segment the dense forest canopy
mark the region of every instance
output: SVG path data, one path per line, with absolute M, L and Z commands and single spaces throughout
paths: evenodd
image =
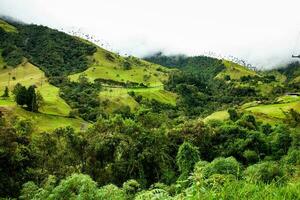
M 285 68 L 264 72 L 257 72 L 231 62 L 204 56 L 167 56 L 160 53 L 144 58 L 149 62 L 133 57 L 124 58 L 107 50 L 99 51 L 99 47 L 83 40 L 44 26 L 10 23 L 17 29 L 9 33 L 0 26 L 1 73 L 5 74 L 2 82 L 13 82 L 13 74 L 7 74 L 7 70 L 23 67 L 29 61 L 45 74 L 45 79 L 49 80 L 47 87 L 53 89 L 46 93 L 35 85 L 28 84 L 27 80 L 16 84 L 12 90 L 6 86 L 0 102 L 0 198 L 7 199 L 94 199 L 270 199 L 300 199 L 300 125 L 299 62 L 293 63 Z M 34 122 L 44 116 L 44 122 L 37 126 L 47 125 L 62 120 L 81 120 L 85 122 L 80 129 L 70 126 L 38 131 Z M 56 104 L 49 106 L 52 111 L 62 105 L 71 111 L 65 116 L 59 116 L 52 113 L 43 113 L 40 108 L 49 102 L 53 97 Z M 100 67 L 106 67 L 102 72 L 105 78 L 91 78 L 90 74 L 79 74 L 77 81 L 69 76 L 91 69 L 94 76 Z M 167 74 L 158 85 L 146 85 L 143 81 Z M 143 80 L 126 81 L 121 79 L 134 77 L 138 72 L 143 72 Z M 109 113 L 104 107 L 112 102 L 116 109 Z M 109 93 L 109 99 L 102 100 L 101 92 Z M 124 98 L 125 106 L 119 106 Z M 140 106 L 132 109 L 132 104 Z M 109 76 L 116 71 L 116 76 Z M 57 121 L 46 121 L 55 118 Z

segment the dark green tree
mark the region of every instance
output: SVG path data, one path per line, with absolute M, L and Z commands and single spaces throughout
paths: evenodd
M 4 92 L 5 93 L 1 96 L 4 97 L 9 97 L 9 90 L 7 86 L 6 85 Z
M 18 87 L 17 89 L 15 86 L 15 100 L 17 104 L 22 106 L 26 105 L 27 101 L 27 90 L 25 86 L 20 86 L 22 85 L 16 87 Z
M 37 112 L 38 110 L 37 96 L 35 90 L 35 86 L 30 86 L 27 90 L 26 100 L 26 104 L 29 110 L 33 112 Z
M 176 161 L 179 168 L 179 170 L 181 173 L 180 180 L 183 180 L 188 177 L 189 173 L 192 172 L 193 169 L 196 162 L 197 163 L 200 159 L 199 152 L 198 148 L 187 142 L 184 142 L 179 148 L 176 158 Z
M 12 93 L 16 96 L 22 87 L 23 86 L 19 83 L 17 83 L 12 91 Z
M 230 120 L 235 121 L 239 119 L 239 118 L 238 114 L 236 110 L 232 108 L 228 109 L 228 111 Z

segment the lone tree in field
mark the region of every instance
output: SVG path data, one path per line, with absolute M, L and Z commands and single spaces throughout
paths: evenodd
M 5 93 L 1 96 L 4 97 L 9 97 L 9 90 L 7 86 L 6 85 L 4 92 Z

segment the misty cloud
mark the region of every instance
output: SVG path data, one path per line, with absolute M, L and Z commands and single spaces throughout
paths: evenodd
M 83 0 L 0 0 L 0 14 L 16 18 L 28 23 L 42 24 L 58 29 L 62 28 L 66 31 L 80 29 L 84 32 L 95 36 L 100 39 L 102 43 L 109 43 L 112 50 L 137 56 L 143 56 L 159 50 L 169 54 L 183 53 L 189 55 L 198 55 L 210 51 L 226 56 L 233 55 L 260 67 L 269 68 L 281 65 L 292 60 L 290 55 L 300 53 L 300 17 L 299 13 L 300 2 L 296 0 L 274 1 L 248 0 L 229 0 L 225 1 L 215 0 L 188 0 L 184 1 L 174 0 L 154 0 L 150 1 L 142 0 Z

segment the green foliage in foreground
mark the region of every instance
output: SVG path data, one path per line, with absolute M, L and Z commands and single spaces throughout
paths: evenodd
M 91 200 L 96 199 L 104 200 L 108 199 L 115 200 L 124 200 L 129 199 L 142 200 L 163 199 L 161 200 L 182 199 L 188 199 L 192 200 L 201 199 L 223 199 L 227 200 L 236 199 L 236 200 L 243 199 L 276 199 L 280 200 L 282 199 L 291 200 L 300 198 L 300 182 L 295 180 L 282 184 L 278 184 L 278 181 L 268 184 L 260 182 L 251 182 L 242 179 L 238 179 L 232 175 L 233 171 L 222 171 L 225 166 L 235 165 L 235 161 L 228 157 L 229 160 L 218 160 L 219 164 L 212 163 L 202 164 L 200 163 L 196 165 L 195 170 L 186 182 L 189 182 L 189 186 L 181 190 L 178 189 L 182 182 L 172 186 L 168 186 L 160 183 L 154 185 L 148 190 L 141 190 L 139 185 L 135 180 L 130 180 L 124 183 L 122 188 L 111 184 L 101 187 L 97 187 L 97 183 L 91 179 L 88 175 L 78 174 L 74 174 L 59 182 L 53 176 L 49 176 L 40 187 L 33 182 L 28 182 L 24 184 L 21 192 L 20 199 L 25 200 L 29 200 L 33 199 L 40 200 L 87 199 Z M 206 179 L 203 175 L 204 171 L 212 168 L 215 172 Z M 263 175 L 269 172 L 261 172 L 256 175 L 262 174 Z
M 286 126 L 270 126 L 258 123 L 254 117 L 246 114 L 240 115 L 233 121 L 224 122 L 218 121 L 212 121 L 206 124 L 200 121 L 192 121 L 183 123 L 170 120 L 166 115 L 141 110 L 130 119 L 123 118 L 119 115 L 105 119 L 101 117 L 88 131 L 76 133 L 72 128 L 61 128 L 51 132 L 44 132 L 34 135 L 32 124 L 28 121 L 13 119 L 9 121 L 2 117 L 0 129 L 0 176 L 2 181 L 0 185 L 0 197 L 19 197 L 23 199 L 148 199 L 154 198 L 169 199 L 213 199 L 217 198 L 230 199 L 234 196 L 246 199 L 256 199 L 264 192 L 269 199 L 274 197 L 292 199 L 299 196 L 299 165 L 300 161 L 299 152 L 299 129 L 290 129 Z

